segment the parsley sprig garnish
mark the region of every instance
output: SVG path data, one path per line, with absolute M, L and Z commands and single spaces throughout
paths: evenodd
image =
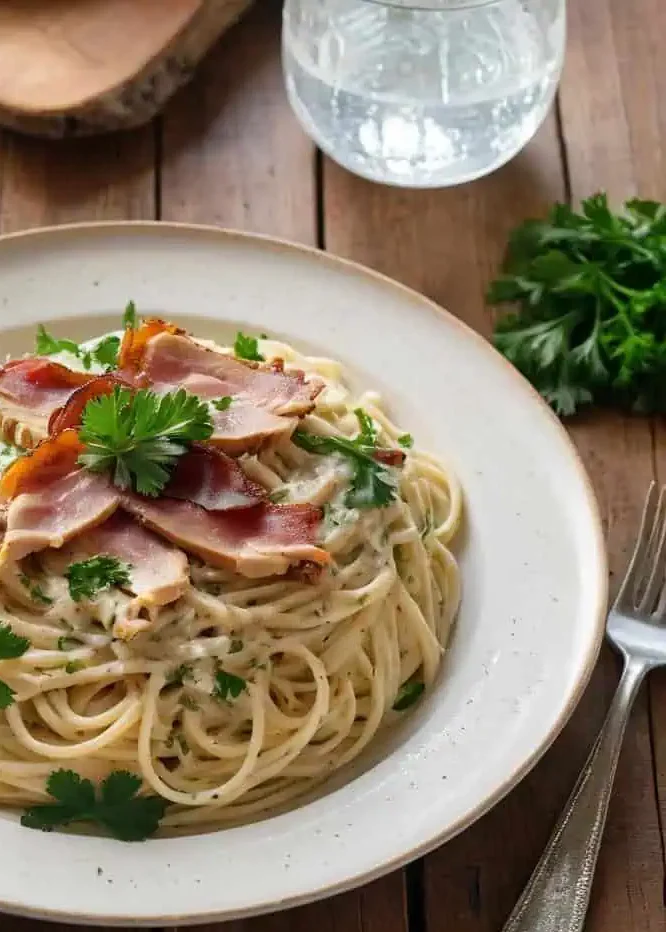
M 74 602 L 78 602 L 84 599 L 92 599 L 101 591 L 114 586 L 127 586 L 130 582 L 130 565 L 122 562 L 115 557 L 103 554 L 90 558 L 86 560 L 70 564 L 65 572 L 68 583 L 69 593 Z
M 115 335 L 109 335 L 103 338 L 90 350 L 85 349 L 75 342 L 67 339 L 60 340 L 53 337 L 41 323 L 37 327 L 36 346 L 36 354 L 43 356 L 48 356 L 64 352 L 68 352 L 80 360 L 85 370 L 89 370 L 94 362 L 108 371 L 117 368 L 120 345 L 120 338 Z M 132 329 L 138 325 L 138 317 L 134 303 L 130 301 L 126 307 L 123 316 L 123 329 Z
M 166 810 L 167 804 L 165 800 L 155 796 L 142 797 L 137 795 L 142 782 L 138 776 L 125 771 L 112 771 L 97 789 L 92 782 L 73 771 L 61 769 L 53 772 L 47 779 L 46 789 L 55 802 L 32 806 L 24 814 L 21 820 L 22 825 L 47 831 L 76 822 L 87 822 L 100 825 L 114 837 L 123 841 L 142 841 L 154 834 Z
M 234 355 L 239 358 L 260 362 L 265 361 L 265 357 L 259 352 L 257 338 L 245 334 L 241 331 L 238 331 L 234 343 Z
M 355 413 L 359 422 L 360 432 L 354 439 L 314 435 L 297 428 L 292 437 L 295 444 L 308 452 L 322 455 L 339 454 L 347 458 L 351 463 L 353 472 L 350 487 L 345 497 L 344 505 L 348 508 L 356 508 L 361 509 L 385 507 L 397 498 L 397 485 L 394 475 L 388 467 L 376 460 L 374 456 L 380 449 L 377 444 L 377 431 L 371 418 L 361 409 L 356 409 Z
M 611 211 L 605 194 L 598 194 L 582 202 L 580 213 L 563 204 L 555 204 L 545 221 L 529 220 L 516 229 L 510 239 L 501 275 L 490 287 L 488 298 L 492 304 L 513 303 L 518 311 L 501 319 L 495 333 L 495 345 L 526 376 L 560 415 L 572 415 L 580 405 L 591 403 L 615 404 L 639 411 L 666 411 L 666 206 L 653 201 L 629 200 L 620 214 Z
M 5 623 L 0 623 L 0 660 L 5 660 L 16 659 L 26 653 L 31 645 L 29 639 L 15 634 L 10 625 Z M 14 703 L 15 691 L 4 681 L 0 680 L 0 709 L 6 709 Z
M 211 436 L 213 429 L 208 406 L 196 396 L 189 394 L 183 389 L 160 396 L 148 390 L 133 391 L 116 386 L 111 394 L 91 400 L 83 411 L 80 438 L 86 449 L 78 461 L 92 471 L 110 473 L 114 484 L 121 489 L 133 489 L 143 495 L 157 496 L 165 486 L 178 459 L 188 448 L 192 442 L 206 440 Z
M 81 350 L 79 345 L 73 341 L 64 339 L 60 341 L 47 332 L 43 324 L 39 324 L 37 328 L 36 343 L 36 351 L 38 355 L 45 356 L 57 354 L 63 352 L 68 352 L 79 358 L 81 357 Z

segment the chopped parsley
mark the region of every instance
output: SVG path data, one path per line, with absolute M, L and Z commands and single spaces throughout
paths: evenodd
M 192 666 L 188 664 L 180 664 L 179 666 L 171 670 L 168 674 L 166 680 L 166 685 L 175 685 L 179 686 L 183 685 L 184 680 L 192 677 Z
M 231 396 L 225 396 L 220 398 L 212 400 L 211 404 L 219 411 L 225 411 L 231 406 L 233 399 Z
M 398 444 L 402 447 L 406 449 L 411 449 L 414 444 L 414 440 L 411 434 L 406 433 L 398 437 Z
M 241 677 L 222 671 L 217 671 L 213 695 L 216 698 L 222 701 L 227 701 L 238 698 L 242 692 L 246 689 L 246 680 Z
M 290 491 L 287 485 L 277 488 L 269 493 L 269 498 L 272 503 L 279 504 L 286 502 L 290 496 Z
M 418 680 L 410 679 L 401 685 L 399 689 L 395 700 L 392 707 L 396 711 L 404 711 L 413 705 L 421 696 L 425 690 L 425 686 L 423 682 Z
M 265 357 L 259 352 L 257 338 L 245 334 L 241 331 L 238 331 L 234 343 L 234 354 L 237 358 L 241 358 L 247 360 L 261 362 L 265 361 Z
M 30 642 L 28 638 L 16 635 L 9 624 L 4 623 L 0 625 L 0 660 L 11 659 L 15 659 L 26 653 L 30 646 Z
M 26 450 L 8 443 L 0 442 L 0 474 L 2 474 L 16 459 L 25 454 Z
M 230 643 L 229 648 L 229 653 L 234 654 L 242 651 L 244 647 L 243 641 L 238 638 L 233 638 Z
M 16 693 L 8 684 L 1 680 L 0 681 L 0 709 L 3 710 L 14 704 Z
M 55 802 L 31 806 L 22 816 L 21 825 L 46 831 L 75 822 L 85 822 L 100 825 L 114 837 L 123 841 L 142 841 L 154 834 L 166 810 L 167 801 L 155 796 L 142 797 L 138 795 L 142 782 L 139 777 L 126 771 L 114 771 L 97 787 L 89 780 L 83 778 L 74 771 L 61 769 L 51 773 L 45 787 Z
M 15 659 L 26 653 L 30 646 L 30 642 L 27 638 L 16 635 L 9 624 L 3 623 L 0 626 L 0 660 L 8 660 Z M 0 680 L 0 709 L 6 709 L 14 703 L 15 691 L 4 681 Z
M 122 562 L 115 557 L 107 555 L 97 555 L 86 560 L 70 564 L 65 573 L 68 583 L 69 593 L 74 602 L 78 602 L 84 599 L 92 599 L 101 591 L 114 586 L 129 586 L 131 565 Z
M 68 674 L 72 674 L 76 673 L 85 668 L 85 664 L 79 660 L 70 661 L 65 664 L 65 672 Z
M 35 601 L 45 605 L 50 605 L 53 603 L 53 599 L 46 595 L 39 584 L 34 582 L 25 574 L 20 574 L 20 580 L 23 585 L 28 591 L 31 598 Z
M 58 650 L 64 652 L 76 649 L 82 646 L 82 642 L 75 638 L 68 636 L 62 636 L 58 638 L 57 645 Z
M 113 393 L 90 400 L 83 411 L 80 437 L 86 449 L 78 461 L 90 471 L 110 473 L 114 484 L 121 489 L 131 489 L 143 495 L 158 496 L 166 484 L 177 461 L 194 441 L 207 440 L 214 431 L 208 407 L 197 396 L 189 394 L 183 389 L 160 396 L 148 390 L 140 390 L 135 393 L 125 388 L 115 387 Z
M 309 452 L 322 455 L 339 454 L 345 457 L 350 461 L 353 470 L 350 488 L 345 497 L 344 505 L 348 508 L 368 509 L 389 506 L 397 497 L 397 485 L 394 475 L 388 467 L 375 459 L 374 454 L 380 449 L 377 445 L 377 431 L 371 418 L 360 408 L 354 411 L 359 422 L 360 431 L 356 438 L 328 437 L 310 434 L 300 429 L 296 430 L 292 437 L 295 444 Z

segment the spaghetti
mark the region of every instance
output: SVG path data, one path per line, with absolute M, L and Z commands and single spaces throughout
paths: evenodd
M 325 508 L 319 544 L 333 558 L 329 569 L 312 581 L 286 577 L 248 579 L 189 556 L 190 585 L 178 601 L 158 609 L 149 627 L 128 641 L 114 637 L 112 626 L 132 598 L 118 587 L 102 592 L 93 599 L 75 602 L 68 591 L 66 554 L 51 548 L 27 558 L 26 574 L 40 583 L 41 605 L 21 605 L 9 589 L 0 590 L 1 620 L 32 645 L 23 656 L 1 662 L 1 677 L 15 692 L 16 701 L 0 717 L 0 801 L 11 806 L 44 802 L 46 777 L 56 768 L 68 768 L 96 780 L 119 768 L 140 774 L 146 789 L 170 803 L 162 826 L 171 831 L 201 830 L 232 821 L 259 817 L 294 799 L 355 758 L 384 726 L 434 681 L 459 602 L 459 571 L 450 546 L 461 522 L 462 498 L 457 479 L 436 458 L 409 448 L 403 469 L 396 473 L 399 494 L 386 507 L 358 510 L 344 505 L 350 470 L 343 457 L 308 452 L 286 438 L 276 445 L 239 460 L 247 476 L 269 490 L 274 502 L 309 503 Z M 265 353 L 325 382 L 314 411 L 301 422 L 303 429 L 316 435 L 353 438 L 359 426 L 354 411 L 360 407 L 371 417 L 382 446 L 397 449 L 408 442 L 385 414 L 377 394 L 353 398 L 337 361 L 303 356 L 282 342 L 264 341 Z

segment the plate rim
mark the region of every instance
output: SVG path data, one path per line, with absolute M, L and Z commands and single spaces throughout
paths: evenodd
M 207 224 L 142 219 L 85 221 L 42 226 L 0 235 L 0 253 L 7 245 L 24 240 L 60 239 L 87 232 L 127 233 L 144 230 L 160 236 L 175 232 L 197 236 L 205 234 L 222 242 L 237 241 L 299 254 L 345 273 L 368 278 L 399 293 L 412 302 L 419 303 L 458 328 L 465 339 L 471 339 L 505 368 L 521 391 L 537 405 L 555 428 L 584 490 L 590 523 L 595 543 L 593 555 L 596 569 L 594 629 L 590 620 L 591 639 L 585 656 L 581 658 L 579 675 L 572 683 L 559 715 L 537 747 L 491 794 L 443 831 L 393 858 L 334 883 L 330 882 L 302 894 L 292 895 L 285 899 L 231 910 L 154 916 L 138 919 L 134 916 L 117 914 L 113 916 L 27 906 L 17 903 L 0 902 L 0 909 L 7 914 L 56 922 L 67 921 L 76 925 L 95 925 L 103 927 L 172 925 L 192 926 L 219 921 L 230 921 L 290 909 L 336 895 L 370 883 L 428 854 L 470 827 L 491 810 L 519 784 L 551 747 L 573 714 L 591 678 L 604 638 L 609 583 L 607 552 L 599 507 L 590 478 L 579 453 L 563 424 L 524 376 L 495 349 L 490 341 L 450 311 L 419 291 L 361 263 L 288 238 Z

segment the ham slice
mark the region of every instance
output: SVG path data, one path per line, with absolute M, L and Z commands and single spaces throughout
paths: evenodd
M 315 545 L 316 537 L 321 518 L 321 510 L 308 505 L 291 505 L 283 506 L 261 503 L 252 507 L 221 512 L 211 512 L 191 502 L 172 499 L 149 499 L 131 494 L 123 494 L 122 506 L 140 519 L 146 526 L 212 565 L 227 568 L 244 576 L 253 578 L 285 574 L 289 569 L 305 564 L 326 565 L 330 560 L 328 553 Z
M 196 444 L 189 452 L 180 458 L 173 473 L 162 494 L 164 497 L 188 500 L 210 511 L 224 511 L 251 506 L 267 498 L 265 489 L 249 479 L 236 461 L 215 449 Z
M 112 556 L 130 565 L 130 583 L 127 588 L 136 596 L 117 620 L 114 626 L 114 635 L 126 640 L 151 626 L 150 610 L 172 603 L 182 596 L 189 585 L 189 563 L 183 552 L 171 546 L 143 527 L 128 515 L 119 511 L 100 525 L 77 536 L 67 549 L 68 562 L 76 562 L 101 554 Z M 149 617 L 141 616 L 142 609 L 148 609 Z
M 105 520 L 120 504 L 120 495 L 105 477 L 79 469 L 77 462 L 82 446 L 75 431 L 67 429 L 57 437 L 42 442 L 33 452 L 14 461 L 0 479 L 0 498 L 9 503 L 6 513 L 6 530 L 0 553 L 0 566 L 17 561 L 31 553 L 50 547 L 61 548 L 64 543 L 83 531 Z
M 50 547 L 58 548 L 87 529 L 101 523 L 115 511 L 120 502 L 120 496 L 105 477 L 79 469 L 45 484 L 42 489 L 21 493 L 10 502 L 7 512 L 7 522 L 5 535 L 0 551 L 0 567 L 20 560 L 28 555 Z
M 49 419 L 53 412 L 64 404 L 78 388 L 90 381 L 89 374 L 73 371 L 62 365 L 40 357 L 9 361 L 0 370 L 0 433 L 5 440 L 18 446 L 32 448 L 47 436 Z
M 150 386 L 162 393 L 181 387 L 205 400 L 232 397 L 232 404 L 224 411 L 213 410 L 214 433 L 208 442 L 233 455 L 255 451 L 268 442 L 274 443 L 292 434 L 300 417 L 314 409 L 315 400 L 323 386 L 317 381 L 306 382 L 303 372 L 286 373 L 281 364 L 259 365 L 207 348 L 188 337 L 172 325 L 153 320 L 146 322 L 139 330 L 126 332 L 119 356 L 120 375 L 140 386 Z

